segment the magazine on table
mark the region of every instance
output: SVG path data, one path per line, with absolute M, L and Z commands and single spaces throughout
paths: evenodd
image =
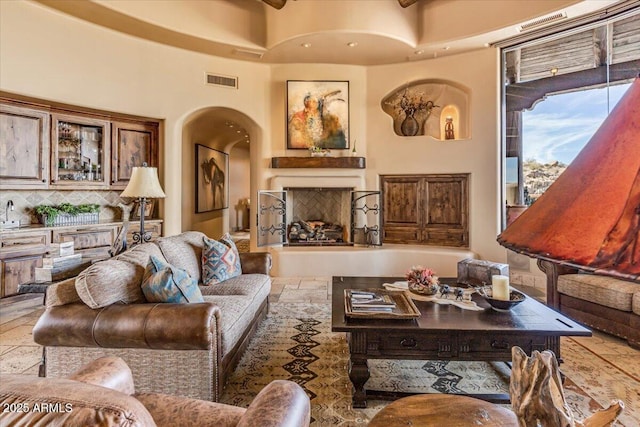
M 366 291 L 358 291 L 354 290 L 350 292 L 351 305 L 353 310 L 364 311 L 369 311 L 392 310 L 396 307 L 396 303 L 394 301 L 389 295 Z

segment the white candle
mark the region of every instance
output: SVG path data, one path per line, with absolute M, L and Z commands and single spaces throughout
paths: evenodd
M 503 300 L 510 300 L 509 291 L 509 277 L 502 275 L 492 275 L 492 295 L 494 299 Z

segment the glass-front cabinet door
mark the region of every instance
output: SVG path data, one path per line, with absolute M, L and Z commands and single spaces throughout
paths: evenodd
M 51 182 L 52 186 L 60 187 L 105 188 L 109 186 L 110 159 L 110 125 L 108 121 L 79 116 L 52 114 L 52 131 Z

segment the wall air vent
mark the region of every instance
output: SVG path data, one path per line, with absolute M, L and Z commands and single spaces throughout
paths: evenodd
M 562 20 L 567 18 L 566 12 L 559 12 L 554 14 L 539 18 L 525 23 L 518 26 L 518 31 L 522 32 L 545 25 Z
M 238 89 L 238 77 L 219 75 L 211 73 L 205 73 L 205 83 L 209 85 L 222 86 L 222 87 L 233 88 Z
M 260 60 L 263 56 L 264 52 L 255 51 L 244 49 L 234 49 L 233 54 L 238 57 L 243 59 L 252 60 Z

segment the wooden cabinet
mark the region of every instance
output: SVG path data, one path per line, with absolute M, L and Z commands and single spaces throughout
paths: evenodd
M 0 105 L 0 189 L 44 189 L 48 187 L 49 169 L 49 115 L 47 111 L 5 104 Z
M 133 167 L 142 166 L 144 162 L 149 166 L 158 167 L 158 123 L 146 123 L 112 122 L 112 145 L 111 150 L 112 154 L 111 165 L 111 187 L 114 189 L 124 189 L 130 179 Z
M 35 278 L 35 267 L 42 267 L 42 260 L 48 249 L 50 241 L 50 232 L 45 231 L 2 233 L 0 237 L 0 298 L 17 293 L 18 286 L 23 283 L 33 282 Z
M 134 166 L 142 166 L 145 162 L 150 166 L 159 167 L 159 135 L 160 123 L 152 119 L 128 117 L 115 113 L 88 111 L 62 106 L 57 106 L 0 94 L 0 189 L 46 189 L 50 188 L 74 190 L 123 190 L 129 181 Z
M 384 241 L 388 243 L 411 243 L 461 247 L 468 247 L 468 174 L 435 174 L 431 175 L 407 175 L 381 176 L 381 183 L 383 206 L 383 219 Z
M 88 226 L 73 228 L 66 228 L 59 230 L 53 230 L 52 235 L 52 242 L 55 243 L 74 241 L 74 253 L 79 253 L 83 255 L 83 259 L 92 259 L 96 260 L 105 259 L 110 257 L 109 250 L 113 244 L 117 234 L 118 226 L 114 225 L 107 226 Z
M 144 228 L 145 232 L 151 233 L 151 242 L 162 236 L 162 222 L 158 221 L 153 221 L 145 220 Z M 140 232 L 140 225 L 138 221 L 134 221 L 129 223 L 126 236 L 126 241 L 129 246 L 134 242 L 133 235 L 134 232 Z
M 51 185 L 60 188 L 70 187 L 79 188 L 107 189 L 109 185 L 110 148 L 110 125 L 108 121 L 72 115 L 52 114 L 51 145 Z

